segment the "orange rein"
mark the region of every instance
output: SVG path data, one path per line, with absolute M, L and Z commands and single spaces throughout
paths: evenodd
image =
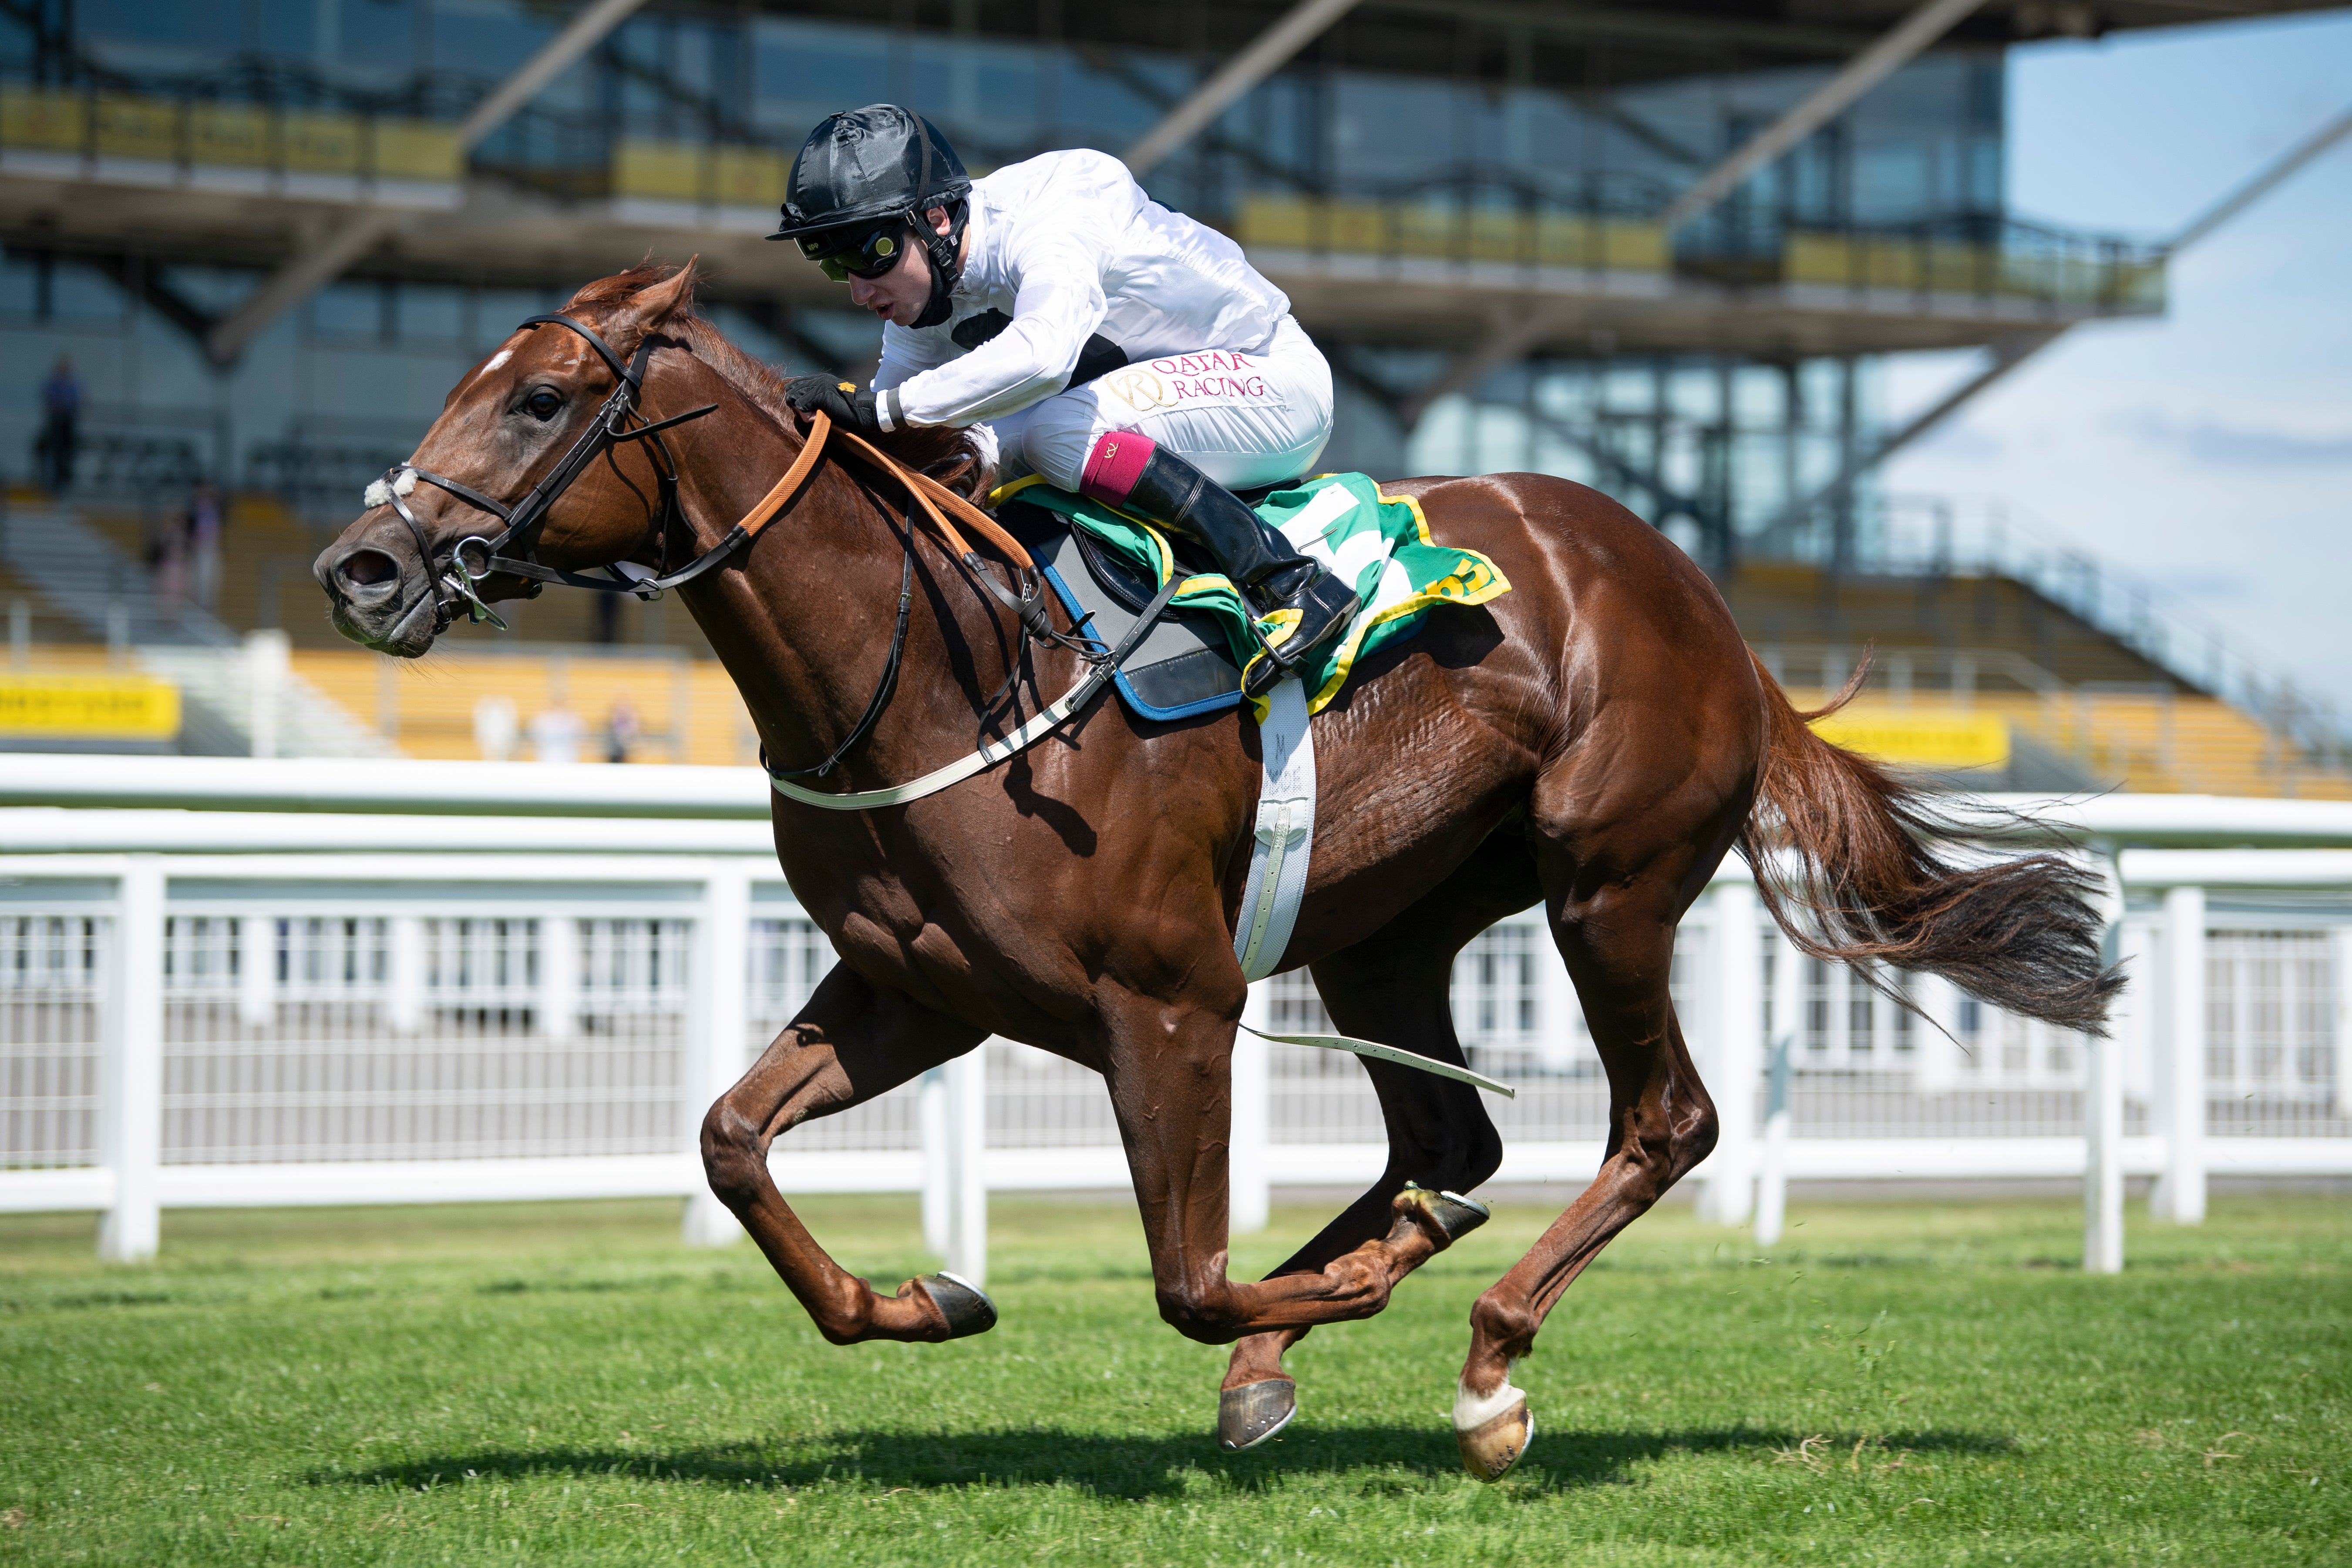
M 960 560 L 974 552 L 947 514 L 951 511 L 998 549 L 1013 565 L 1034 571 L 1034 562 L 1024 546 L 984 512 L 929 476 L 914 471 L 858 436 L 842 430 L 840 437 L 853 450 L 898 480 Z M 745 514 L 737 526 L 753 537 L 787 507 L 821 462 L 834 427 L 828 416 L 822 410 L 814 412 L 810 431 L 799 454 L 768 493 Z

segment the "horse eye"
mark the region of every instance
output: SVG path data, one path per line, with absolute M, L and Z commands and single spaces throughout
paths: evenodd
M 533 417 L 542 422 L 551 419 L 562 406 L 562 398 L 552 390 L 542 388 L 536 391 L 525 401 L 524 407 Z

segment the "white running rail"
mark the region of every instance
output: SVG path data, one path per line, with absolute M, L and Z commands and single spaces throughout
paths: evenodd
M 22 757 L 0 779 L 0 1210 L 97 1209 L 106 1257 L 152 1254 L 163 1207 L 680 1194 L 695 1240 L 740 1234 L 705 1189 L 692 1143 L 701 1112 L 790 1017 L 833 959 L 775 868 L 757 770 Z M 2136 974 L 2111 1047 L 1994 1013 L 1927 979 L 1906 982 L 1937 1029 L 1885 1002 L 1846 972 L 1796 957 L 1770 927 L 1736 860 L 1694 908 L 1676 949 L 1676 1006 L 1725 1120 L 1721 1144 L 1696 1178 L 1703 1214 L 1727 1225 L 1779 1210 L 1789 1180 L 2091 1177 L 2085 1257 L 2117 1267 L 2121 1180 L 2154 1175 L 2159 1214 L 2200 1218 L 2208 1174 L 2352 1175 L 2345 1009 L 2352 997 L 2352 805 L 2117 795 L 2074 808 L 2074 831 L 2118 846 L 2125 900 L 2116 937 Z M 948 1071 L 782 1139 L 772 1163 L 785 1192 L 922 1192 L 929 1233 L 960 1273 L 984 1271 L 986 1191 L 1125 1187 L 1126 1169 L 1099 1079 L 1043 1053 L 999 1040 Z M 1493 927 L 1455 964 L 1454 1014 L 1475 1066 L 1516 1086 L 1517 1100 L 1489 1103 L 1507 1145 L 1498 1182 L 1580 1184 L 1601 1160 L 1607 1096 L 1570 988 L 1538 922 L 1522 915 Z M 1256 1044 L 1235 1052 L 1235 1224 L 1263 1225 L 1271 1186 L 1369 1184 L 1385 1155 L 1369 1079 L 1343 1056 Z M 1274 1033 L 1328 1028 L 1303 971 L 1255 987 L 1249 1021 Z M 1775 1119 L 1769 1061 L 1784 1041 L 1791 1070 Z

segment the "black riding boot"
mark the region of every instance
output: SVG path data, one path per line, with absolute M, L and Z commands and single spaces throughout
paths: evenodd
M 1105 494 L 1105 498 L 1191 534 L 1205 545 L 1260 616 L 1292 609 L 1299 618 L 1248 672 L 1244 694 L 1258 698 L 1295 670 L 1309 651 L 1342 633 L 1359 609 L 1359 596 L 1316 562 L 1293 551 L 1286 540 L 1262 521 L 1251 508 L 1186 459 L 1162 447 L 1154 447 L 1121 495 Z M 1138 439 L 1124 436 L 1104 437 L 1104 441 Z M 1090 492 L 1111 486 L 1089 484 Z

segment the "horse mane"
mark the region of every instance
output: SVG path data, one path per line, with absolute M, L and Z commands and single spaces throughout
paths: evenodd
M 687 295 L 664 324 L 663 331 L 686 342 L 692 351 L 781 429 L 797 435 L 805 427 L 805 418 L 785 401 L 786 378 L 727 339 L 697 308 L 699 273 L 689 282 Z M 911 428 L 877 438 L 875 443 L 900 460 L 970 495 L 984 476 L 978 449 L 963 429 L 949 426 Z M 564 306 L 566 311 L 614 307 L 650 287 L 666 282 L 685 268 L 648 259 L 623 271 L 583 285 Z

